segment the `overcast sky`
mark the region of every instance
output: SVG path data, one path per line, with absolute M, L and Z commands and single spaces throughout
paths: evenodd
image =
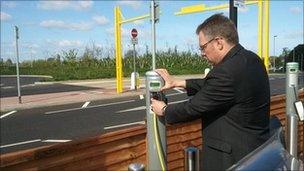
M 94 44 L 99 47 L 104 51 L 110 51 L 114 46 L 114 7 L 119 5 L 125 19 L 148 14 L 149 12 L 150 1 L 1 1 L 1 57 L 5 60 L 9 58 L 15 60 L 15 39 L 14 26 L 17 25 L 20 31 L 20 60 L 43 59 L 70 49 L 77 49 L 81 55 L 85 47 Z M 230 1 L 160 1 L 160 6 L 162 13 L 160 17 L 160 22 L 156 25 L 157 45 L 157 50 L 162 50 L 177 46 L 179 51 L 188 50 L 196 52 L 198 48 L 198 41 L 195 32 L 197 26 L 208 17 L 215 13 L 223 12 L 228 17 L 228 9 L 180 16 L 175 16 L 174 13 L 180 11 L 180 8 L 191 5 L 204 4 L 207 6 L 212 6 L 227 3 Z M 304 40 L 303 31 L 303 0 L 284 1 L 274 0 L 270 4 L 270 55 L 281 53 L 283 47 L 287 47 L 291 49 L 299 44 L 303 44 Z M 239 9 L 238 17 L 238 28 L 240 39 L 240 43 L 245 47 L 255 52 L 257 51 L 257 5 L 250 5 L 243 9 Z M 122 28 L 123 46 L 125 51 L 132 48 L 130 41 L 130 32 L 132 28 L 136 28 L 139 32 L 138 36 L 139 42 L 138 49 L 140 53 L 145 52 L 146 44 L 150 50 L 151 37 L 151 25 L 149 20 L 145 19 L 133 23 L 123 24 Z M 275 52 L 274 49 L 274 35 L 277 35 L 275 42 Z

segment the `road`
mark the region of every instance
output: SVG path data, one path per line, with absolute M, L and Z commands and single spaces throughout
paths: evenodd
M 20 75 L 20 85 L 26 85 L 35 84 L 33 83 L 38 82 L 48 80 L 52 78 L 51 76 L 42 76 L 24 75 Z M 17 82 L 16 77 L 16 75 L 0 75 L 0 78 L 1 82 L 0 87 L 7 87 L 12 86 L 10 87 L 16 86 Z
M 5 153 L 35 147 L 73 140 L 80 139 L 97 135 L 136 124 L 143 124 L 145 117 L 145 99 L 141 96 L 135 96 L 116 99 L 94 101 L 87 103 L 79 103 L 64 105 L 31 109 L 23 110 L 16 112 L 4 117 L 4 113 L 1 114 L 1 153 Z M 272 95 L 280 94 L 284 93 L 285 85 L 285 80 L 284 76 L 274 76 L 270 78 L 271 92 Z M 187 95 L 179 90 L 171 90 L 166 93 L 170 103 L 175 103 L 187 99 Z M 300 88 L 304 87 L 303 81 L 299 81 L 299 86 Z
M 69 84 L 55 83 L 45 83 L 40 81 L 42 81 L 51 78 L 48 76 L 21 76 L 20 78 L 20 82 L 21 96 L 27 95 L 42 94 L 52 93 L 65 92 L 75 91 L 86 90 L 93 90 L 97 88 L 92 87 L 82 86 Z M 1 98 L 18 96 L 17 91 L 16 80 L 16 76 L 1 76 L 0 97 Z

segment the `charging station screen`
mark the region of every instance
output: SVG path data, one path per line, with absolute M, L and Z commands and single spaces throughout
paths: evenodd
M 150 87 L 160 87 L 160 83 L 158 82 L 151 82 L 150 85 Z

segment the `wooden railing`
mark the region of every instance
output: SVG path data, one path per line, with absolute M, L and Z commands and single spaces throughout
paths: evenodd
M 10 170 L 23 170 L 27 169 L 36 170 L 127 170 L 127 168 L 130 163 L 139 162 L 146 165 L 146 127 L 142 125 L 113 132 L 83 140 L 79 140 L 70 142 L 47 146 L 1 155 L 1 169 Z M 189 146 L 202 147 L 201 123 L 200 119 L 193 122 L 173 125 L 167 127 L 167 162 L 168 170 L 184 170 L 184 149 Z M 271 115 L 276 115 L 280 120 L 285 127 L 285 96 L 282 95 L 271 97 Z M 303 155 L 304 149 L 304 125 L 301 121 L 298 128 L 299 132 L 298 143 L 298 147 L 299 155 Z M 304 92 L 300 92 L 300 97 L 303 101 L 304 97 Z

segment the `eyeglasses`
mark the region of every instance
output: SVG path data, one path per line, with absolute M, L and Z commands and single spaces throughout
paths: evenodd
M 199 49 L 202 53 L 208 45 L 208 44 L 214 40 L 216 39 L 214 38 L 211 39 L 206 43 L 199 48 Z

